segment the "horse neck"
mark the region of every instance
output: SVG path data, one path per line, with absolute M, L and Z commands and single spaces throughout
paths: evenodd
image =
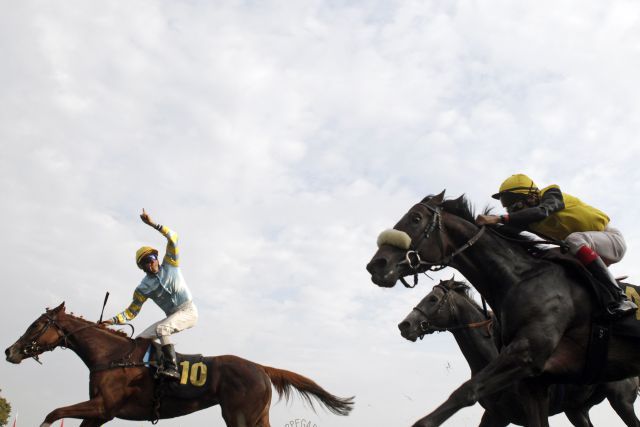
M 472 374 L 476 373 L 482 369 L 492 360 L 498 355 L 498 351 L 491 335 L 489 335 L 486 327 L 478 328 L 460 328 L 451 330 L 452 333 L 459 347 L 470 367 Z M 454 307 L 456 315 L 451 317 L 455 323 L 449 326 L 454 327 L 479 322 L 486 320 L 483 315 L 471 301 L 464 297 L 455 293 L 455 291 L 449 291 L 454 293 L 452 296 L 452 307 Z
M 495 311 L 499 311 L 502 304 L 502 300 L 509 288 L 519 282 L 522 273 L 531 269 L 531 258 L 525 253 L 521 247 L 513 245 L 497 237 L 487 230 L 474 245 L 458 255 L 450 265 L 461 272 L 488 302 Z M 478 228 L 465 220 L 453 215 L 446 215 L 445 224 L 447 236 L 455 247 L 461 246 L 479 232 Z
M 68 348 L 75 352 L 85 364 L 89 368 L 114 360 L 114 355 L 122 353 L 128 342 L 132 341 L 128 338 L 123 336 L 119 336 L 101 328 L 95 327 L 80 319 L 68 315 L 58 316 L 57 321 L 67 335 L 67 342 Z

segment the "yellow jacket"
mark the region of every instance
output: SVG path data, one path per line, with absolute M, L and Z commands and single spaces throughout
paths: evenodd
M 594 231 L 603 231 L 610 220 L 606 214 L 598 209 L 587 204 L 575 197 L 563 192 L 562 197 L 565 207 L 553 212 L 548 212 L 548 216 L 540 221 L 529 223 L 528 228 L 532 231 L 559 240 L 565 239 L 570 234 L 575 232 Z M 551 189 L 559 190 L 558 185 L 552 185 L 540 190 L 541 206 L 544 202 L 544 195 Z M 510 215 L 510 220 L 518 214 Z

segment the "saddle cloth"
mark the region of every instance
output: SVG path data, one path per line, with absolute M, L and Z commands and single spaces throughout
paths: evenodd
M 206 393 L 211 379 L 211 375 L 213 368 L 211 359 L 206 359 L 200 354 L 189 355 L 177 353 L 177 368 L 180 375 L 180 380 L 176 381 L 165 379 L 159 379 L 155 381 L 163 387 L 163 396 L 184 399 L 192 399 L 197 398 Z M 150 369 L 157 370 L 163 363 L 163 357 L 160 344 L 155 342 L 151 342 L 144 356 L 143 361 Z

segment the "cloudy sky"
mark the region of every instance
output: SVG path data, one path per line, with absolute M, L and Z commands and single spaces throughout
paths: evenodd
M 97 320 L 105 292 L 111 291 L 106 316 L 125 308 L 142 274 L 134 265 L 134 252 L 143 243 L 164 247 L 163 238 L 138 220 L 142 208 L 181 234 L 183 271 L 201 313 L 198 327 L 175 336 L 178 352 L 236 355 L 310 376 L 334 394 L 356 397 L 356 409 L 347 419 L 312 411 L 297 399 L 272 405 L 273 427 L 303 418 L 321 426 L 406 426 L 433 409 L 470 374 L 451 335 L 443 333 L 413 344 L 400 338 L 396 325 L 433 286 L 425 280 L 415 290 L 376 288 L 363 268 L 374 252 L 377 233 L 393 225 L 416 200 L 445 188 L 451 197 L 465 193 L 478 208 L 485 206 L 501 181 L 512 173 L 527 172 L 542 186 L 554 183 L 607 212 L 628 239 L 629 253 L 613 270 L 640 283 L 640 229 L 638 225 L 640 105 L 640 4 L 633 1 L 376 1 L 99 1 L 40 1 L 0 2 L 0 80 L 0 177 L 2 197 L 4 303 L 0 316 L 2 346 L 8 347 L 44 309 L 65 301 L 69 311 Z M 44 363 L 0 364 L 0 389 L 19 414 L 19 426 L 37 426 L 51 409 L 86 400 L 88 371 L 72 352 L 59 349 L 42 357 Z M 218 407 L 159 423 L 164 427 L 224 426 Z M 476 425 L 483 410 L 477 406 L 459 412 L 446 426 Z M 623 425 L 606 402 L 591 412 L 594 424 Z M 150 301 L 133 323 L 139 332 L 162 315 Z M 570 426 L 563 414 L 550 419 L 553 426 Z M 108 425 L 128 426 L 140 424 L 115 420 Z M 451 277 L 451 269 L 435 277 Z

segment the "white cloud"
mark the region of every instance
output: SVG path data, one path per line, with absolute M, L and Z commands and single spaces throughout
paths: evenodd
M 555 183 L 609 213 L 629 241 L 629 254 L 614 271 L 638 276 L 634 209 L 640 124 L 636 80 L 639 5 L 631 1 L 494 2 L 237 2 L 99 2 L 17 2 L 0 6 L 0 49 L 6 54 L 0 74 L 5 86 L 0 94 L 0 180 L 3 186 L 4 284 L 9 302 L 1 313 L 3 340 L 8 346 L 43 309 L 65 300 L 72 311 L 97 319 L 105 290 L 112 291 L 107 315 L 125 307 L 140 276 L 132 255 L 141 244 L 163 245 L 162 239 L 136 219 L 142 207 L 181 234 L 185 275 L 200 308 L 201 324 L 175 337 L 181 351 L 217 354 L 231 353 L 310 376 L 338 395 L 357 395 L 355 414 L 345 419 L 307 410 L 298 402 L 273 406 L 273 426 L 301 416 L 320 425 L 407 425 L 437 406 L 469 373 L 450 335 L 440 335 L 415 344 L 402 341 L 395 326 L 428 288 L 380 290 L 371 284 L 364 266 L 375 249 L 377 232 L 394 224 L 414 201 L 445 188 L 451 197 L 464 193 L 481 208 L 506 176 L 521 171 L 531 174 L 540 186 Z M 45 366 L 0 364 L 1 387 L 26 424 L 37 424 L 54 407 L 86 400 L 86 370 L 69 351 L 45 354 Z M 217 408 L 161 425 L 223 425 Z M 458 413 L 447 425 L 469 425 L 479 420 L 480 409 L 476 407 Z M 139 331 L 162 313 L 149 302 L 134 323 Z M 594 423 L 612 420 L 607 405 L 592 410 Z M 558 416 L 552 425 L 569 425 Z

